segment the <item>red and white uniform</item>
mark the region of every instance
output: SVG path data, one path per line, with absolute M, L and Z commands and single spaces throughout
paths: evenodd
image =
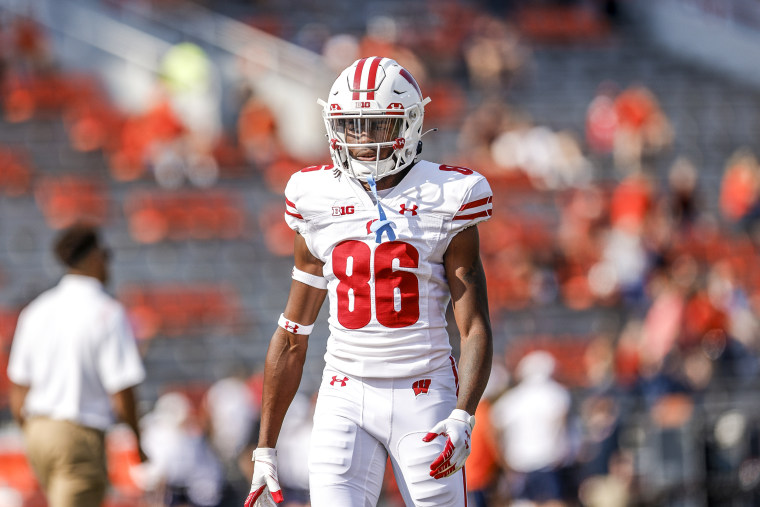
M 355 179 L 344 176 L 337 180 L 333 175 L 332 166 L 317 166 L 300 171 L 292 176 L 286 188 L 286 220 L 289 226 L 303 236 L 311 253 L 325 263 L 323 274 L 327 280 L 330 305 L 329 320 L 330 335 L 325 358 L 327 364 L 348 374 L 365 377 L 386 378 L 424 373 L 448 363 L 451 350 L 446 329 L 445 313 L 450 297 L 443 264 L 443 256 L 452 238 L 461 230 L 489 218 L 492 211 L 492 193 L 486 178 L 469 169 L 419 161 L 394 189 L 380 199 L 386 215 L 395 225 L 396 241 L 389 242 L 385 235 L 381 244 L 376 243 L 376 234 L 370 231 L 370 224 L 378 218 L 378 210 L 371 197 Z
M 314 166 L 293 174 L 285 191 L 287 224 L 303 236 L 311 253 L 323 262 L 330 305 L 326 363 L 316 408 L 309 460 L 311 499 L 313 507 L 336 505 L 375 505 L 380 494 L 387 457 L 391 458 L 401 493 L 407 504 L 419 506 L 465 506 L 465 490 L 462 470 L 441 481 L 429 477 L 429 465 L 442 450 L 444 438 L 428 443 L 421 441 L 427 430 L 450 414 L 457 400 L 456 371 L 446 330 L 445 314 L 450 294 L 442 260 L 452 238 L 461 230 L 490 218 L 492 211 L 492 191 L 484 177 L 470 169 L 418 161 L 395 188 L 380 193 L 380 203 L 388 220 L 395 224 L 395 241 L 383 235 L 379 244 L 371 225 L 379 218 L 378 208 L 369 194 L 354 177 L 335 177 L 331 166 Z

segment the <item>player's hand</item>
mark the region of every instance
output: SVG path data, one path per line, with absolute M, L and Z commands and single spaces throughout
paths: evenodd
M 250 492 L 245 502 L 244 507 L 262 507 L 283 502 L 283 497 L 279 483 L 277 469 L 276 450 L 272 448 L 257 448 L 253 453 L 254 468 Z
M 430 464 L 430 476 L 436 479 L 445 478 L 459 470 L 464 464 L 471 451 L 470 443 L 472 430 L 476 419 L 463 410 L 454 409 L 448 418 L 436 424 L 423 438 L 423 442 L 429 442 L 440 436 L 448 436 L 443 452 Z

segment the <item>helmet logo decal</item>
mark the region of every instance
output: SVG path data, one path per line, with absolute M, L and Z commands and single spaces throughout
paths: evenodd
M 331 111 L 342 110 L 339 104 L 330 104 L 330 109 Z
M 418 84 L 411 74 L 405 69 L 401 68 L 399 72 L 399 74 L 403 77 L 415 88 L 419 95 L 420 99 L 422 98 L 422 93 L 420 88 Z
M 400 150 L 404 148 L 405 144 L 405 138 L 395 138 L 393 146 L 394 150 Z

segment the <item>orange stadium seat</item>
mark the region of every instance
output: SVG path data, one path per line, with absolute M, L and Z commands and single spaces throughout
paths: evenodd
M 11 485 L 25 497 L 32 497 L 39 489 L 38 483 L 25 456 L 23 449 L 19 447 L 0 451 L 0 483 Z
M 535 5 L 522 8 L 517 17 L 517 24 L 522 34 L 535 41 L 556 43 L 604 40 L 610 33 L 610 28 L 608 22 L 593 11 L 582 6 L 550 6 Z
M 70 176 L 62 177 L 45 177 L 36 184 L 35 195 L 37 204 L 44 216 L 48 225 L 54 229 L 60 229 L 69 225 L 78 220 L 84 219 L 99 223 L 105 222 L 107 216 L 109 196 L 102 184 L 89 178 Z
M 143 285 L 128 285 L 120 291 L 120 299 L 126 306 L 138 340 L 150 339 L 160 335 L 172 336 L 195 335 L 214 329 L 231 332 L 242 323 L 241 304 L 237 290 L 227 284 L 171 284 L 147 286 Z
M 522 358 L 529 353 L 536 350 L 543 350 L 551 354 L 557 362 L 555 376 L 559 381 L 570 387 L 581 387 L 586 386 L 588 382 L 585 357 L 587 348 L 595 337 L 589 336 L 561 335 L 541 335 L 516 337 L 505 353 L 507 367 L 511 371 L 515 371 L 517 365 Z
M 125 200 L 124 209 L 132 238 L 137 242 L 150 244 L 166 240 L 185 240 L 189 239 L 206 240 L 218 238 L 233 239 L 245 237 L 247 229 L 247 215 L 244 203 L 241 195 L 228 190 L 211 190 L 153 191 L 137 191 L 129 194 Z
M 0 190 L 6 197 L 17 197 L 28 193 L 31 189 L 32 171 L 28 155 L 25 151 L 0 146 Z

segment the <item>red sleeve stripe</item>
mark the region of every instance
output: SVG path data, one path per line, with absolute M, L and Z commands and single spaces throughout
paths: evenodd
M 467 215 L 458 215 L 453 217 L 453 220 L 469 220 L 477 218 L 486 217 L 492 215 L 492 209 L 487 210 Z
M 286 204 L 286 208 L 285 212 L 286 214 L 294 217 L 299 219 L 303 219 L 303 215 L 299 214 L 294 203 L 289 200 L 290 199 L 285 198 Z M 293 211 L 290 211 L 287 207 L 292 208 Z
M 457 211 L 462 211 L 468 209 L 484 205 L 492 202 L 493 198 L 494 197 L 490 196 L 485 198 L 484 198 L 462 205 L 462 207 Z

